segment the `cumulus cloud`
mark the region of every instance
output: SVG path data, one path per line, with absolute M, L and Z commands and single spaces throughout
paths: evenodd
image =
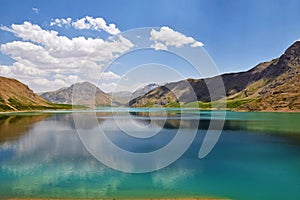
M 110 92 L 114 91 L 115 88 L 118 84 L 118 82 L 121 78 L 121 76 L 110 71 L 106 71 L 101 74 L 101 79 L 96 81 L 99 86 L 99 88 L 105 92 Z
M 150 48 L 154 48 L 156 50 L 167 50 L 167 46 L 162 43 L 154 41 L 156 42 L 150 46 L 152 47 Z
M 106 23 L 103 18 L 94 18 L 88 16 L 74 21 L 70 18 L 62 19 L 56 19 L 49 24 L 64 27 L 71 26 L 80 30 L 84 29 L 101 30 L 105 31 L 113 35 L 107 39 L 96 38 L 76 37 L 70 38 L 66 36 L 60 35 L 57 31 L 45 29 L 36 24 L 29 22 L 25 22 L 21 24 L 13 24 L 9 27 L 5 26 L 0 27 L 1 30 L 7 31 L 13 33 L 18 39 L 0 45 L 0 50 L 5 54 L 10 56 L 15 61 L 10 66 L 6 65 L 0 65 L 0 75 L 18 79 L 31 87 L 36 92 L 42 92 L 57 89 L 61 87 L 65 87 L 77 82 L 88 81 L 95 83 L 97 82 L 105 65 L 124 53 L 134 48 L 134 44 L 122 35 L 114 35 L 120 32 L 116 25 Z M 150 39 L 154 43 L 150 46 L 156 50 L 167 50 L 169 46 L 180 47 L 184 45 L 191 45 L 191 47 L 198 47 L 203 45 L 202 43 L 173 30 L 167 27 L 163 27 L 158 30 L 153 29 L 150 33 Z M 111 90 L 117 83 L 120 78 L 118 74 L 109 71 L 102 74 L 103 83 L 99 86 L 107 91 Z
M 74 83 L 83 82 L 83 80 L 77 75 L 68 75 L 56 74 L 55 76 L 54 74 L 54 79 L 57 80 L 64 80 L 65 83 L 69 85 L 73 84 Z
M 11 68 L 11 72 L 14 74 L 18 74 L 31 76 L 42 76 L 47 74 L 48 73 L 44 71 L 37 68 L 33 66 L 27 65 L 22 64 L 24 63 L 17 62 L 13 64 L 10 68 Z
M 0 75 L 12 76 L 10 75 L 12 75 L 11 68 L 9 66 L 1 65 L 0 66 Z
M 118 74 L 116 74 L 110 71 L 102 73 L 102 75 L 101 79 L 106 80 L 117 80 L 121 78 Z
M 9 43 L 3 44 L 0 47 L 0 48 L 2 52 L 9 55 L 14 59 L 20 63 L 26 64 L 28 65 L 41 64 L 40 67 L 46 66 L 44 65 L 46 64 L 50 64 L 48 65 L 54 64 L 58 62 L 55 58 L 50 56 L 48 51 L 41 46 L 28 42 L 16 41 L 14 41 Z
M 82 30 L 83 29 L 87 29 L 100 31 L 102 30 L 112 35 L 116 35 L 116 34 L 120 33 L 120 31 L 116 26 L 115 24 L 107 24 L 105 20 L 102 18 L 95 18 L 88 16 L 87 16 L 80 19 L 78 19 L 74 21 L 70 18 L 63 19 L 65 18 L 58 19 L 58 18 L 51 22 L 50 25 L 52 26 L 56 25 L 60 27 L 64 26 L 64 25 L 73 27 L 76 29 Z
M 67 19 L 62 18 L 60 19 L 56 18 L 55 20 L 50 23 L 50 26 L 52 26 L 56 25 L 60 27 L 65 26 L 71 27 L 69 26 L 71 26 L 72 18 L 65 18 Z
M 105 92 L 109 92 L 114 91 L 114 90 L 117 85 L 117 83 L 115 82 L 112 82 L 108 83 L 102 83 L 98 86 Z
M 110 37 L 108 40 L 80 37 L 69 38 L 65 36 L 60 36 L 57 31 L 43 29 L 38 25 L 27 22 L 21 24 L 14 24 L 10 27 L 1 26 L 1 29 L 16 34 L 14 35 L 23 41 L 13 41 L 1 45 L 0 48 L 3 53 L 8 55 L 16 61 L 10 66 L 0 66 L 0 74 L 6 76 L 17 78 L 29 84 L 35 91 L 40 92 L 41 85 L 45 86 L 43 92 L 54 86 L 66 86 L 70 84 L 84 80 L 93 82 L 99 78 L 103 66 L 112 60 L 130 49 L 134 46 L 130 41 L 122 36 Z M 104 75 L 106 79 L 116 79 L 118 75 L 108 72 Z M 71 20 L 63 21 L 56 21 L 61 24 L 68 24 Z M 76 76 L 80 73 L 80 77 Z M 40 81 L 40 86 L 37 85 Z
M 195 42 L 190 46 L 193 47 L 202 47 L 204 44 L 201 42 L 197 41 Z
M 194 38 L 185 36 L 185 35 L 174 30 L 168 27 L 164 26 L 165 27 L 161 27 L 158 31 L 154 29 L 151 30 L 150 35 L 150 40 L 156 42 L 151 46 L 155 49 L 160 50 L 162 49 L 158 47 L 162 47 L 165 48 L 161 45 L 163 45 L 166 47 L 170 46 L 181 47 L 184 45 L 190 44 L 192 48 L 193 47 L 196 47 L 203 46 L 203 43 L 200 42 L 195 40 Z
M 113 35 L 120 33 L 120 31 L 116 26 L 115 24 L 106 24 L 105 20 L 102 18 L 95 18 L 88 16 L 85 17 L 80 19 L 72 23 L 73 26 L 78 29 L 88 29 L 99 30 L 103 30 Z
M 40 70 L 39 69 L 32 66 L 23 64 L 18 62 L 16 62 L 11 66 L 0 65 L 0 75 L 4 75 L 11 76 L 15 74 L 25 76 L 40 76 L 48 74 L 44 71 Z
M 64 81 L 65 80 L 59 79 L 49 80 L 46 78 L 36 78 L 32 80 L 28 83 L 33 89 L 34 87 L 36 91 L 41 92 L 50 91 L 54 91 L 58 89 L 59 88 L 71 86 Z M 27 83 L 25 82 L 24 82 L 25 84 Z M 47 88 L 47 90 L 44 89 Z

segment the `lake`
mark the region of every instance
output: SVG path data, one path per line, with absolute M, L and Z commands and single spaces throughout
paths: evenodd
M 64 112 L 43 112 L 4 114 L 0 115 L 0 198 L 19 197 L 46 198 L 111 198 L 210 197 L 236 199 L 300 199 L 300 113 L 269 113 L 227 112 L 223 130 L 214 147 L 205 158 L 199 158 L 199 150 L 204 141 L 210 123 L 223 120 L 213 115 L 211 111 L 201 111 L 187 109 L 183 111 L 172 109 L 165 111 L 156 110 L 149 113 L 147 109 L 129 109 L 129 114 L 123 109 L 111 111 L 107 108 L 91 112 L 84 111 Z M 158 150 L 171 143 L 180 130 L 190 138 L 191 127 L 196 128 L 191 145 L 187 147 L 185 152 L 167 166 L 163 167 L 156 163 L 151 166 L 153 160 L 147 161 L 145 156 L 145 163 L 131 163 L 132 160 L 120 156 L 103 142 L 99 133 L 99 127 L 113 143 L 121 149 L 141 155 Z M 129 173 L 113 169 L 98 161 L 98 154 L 116 168 L 121 167 L 124 171 L 144 169 L 155 166 L 160 170 L 151 171 L 144 173 Z M 181 143 L 175 143 L 172 152 L 180 148 Z M 97 154 L 92 156 L 94 150 Z M 170 157 L 164 156 L 166 160 Z

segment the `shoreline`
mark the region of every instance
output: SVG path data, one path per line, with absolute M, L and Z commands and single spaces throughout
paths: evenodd
M 81 198 L 74 198 L 77 200 L 228 200 L 230 199 L 220 198 L 200 197 L 198 197 L 192 198 L 194 197 L 188 198 L 181 198 L 183 197 L 175 198 L 177 197 L 171 198 L 116 198 L 110 197 L 112 198 L 85 198 L 87 199 Z M 72 198 L 4 198 L 7 200 L 72 200 Z M 0 198 L 1 200 L 1 196 Z
M 67 109 L 61 109 L 55 110 L 49 109 L 51 110 L 26 110 L 8 111 L 0 111 L 0 115 L 10 114 L 23 113 L 47 113 L 55 111 L 58 113 L 61 111 L 63 112 L 66 111 L 75 112 L 79 110 Z M 237 110 L 236 110 L 225 109 L 220 111 L 225 111 L 245 113 L 245 112 L 252 113 L 300 113 L 300 110 L 281 110 L 277 111 L 271 110 L 253 111 Z M 186 108 L 189 109 L 199 109 L 199 111 L 217 111 L 219 110 L 209 109 L 191 108 Z M 96 111 L 94 110 L 89 110 L 92 111 Z M 185 109 L 184 107 L 181 109 Z M 147 108 L 146 106 L 145 108 Z M 179 107 L 178 109 L 180 109 Z

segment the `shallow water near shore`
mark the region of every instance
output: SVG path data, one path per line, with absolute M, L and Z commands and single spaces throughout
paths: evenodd
M 132 137 L 120 130 L 115 122 L 116 117 L 125 127 L 129 118 L 124 114 L 127 109 L 115 109 L 112 114 L 109 108 L 96 110 L 91 113 L 84 111 L 76 112 L 87 120 L 89 115 L 96 116 L 98 123 L 107 132 L 107 137 L 120 147 L 131 152 L 142 153 L 154 151 L 163 147 L 175 137 L 180 126 L 187 130 L 197 122 L 197 134 L 192 144 L 180 158 L 168 166 L 160 170 L 147 173 L 125 173 L 110 168 L 100 162 L 88 152 L 78 136 L 72 112 L 59 112 L 25 113 L 0 115 L 0 197 L 51 198 L 156 198 L 189 197 L 210 197 L 236 199 L 300 199 L 300 113 L 247 113 L 227 112 L 224 126 L 221 136 L 212 151 L 204 159 L 199 159 L 198 153 L 207 129 L 211 120 L 222 120 L 216 117 L 211 119 L 211 112 L 188 109 L 182 111 L 170 108 L 162 118 L 160 110 L 151 110 L 152 114 L 148 114 L 149 109 L 130 109 L 130 117 L 146 131 L 157 127 L 159 131 L 157 135 L 144 139 Z M 97 130 L 98 126 L 94 127 L 86 121 L 89 130 Z M 106 150 L 105 154 L 109 156 L 113 153 Z

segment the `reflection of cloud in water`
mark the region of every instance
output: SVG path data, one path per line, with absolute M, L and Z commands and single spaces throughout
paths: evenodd
M 29 134 L 16 141 L 10 143 L 6 143 L 5 147 L 8 148 L 13 149 L 13 156 L 11 160 L 11 164 L 17 163 L 16 168 L 20 166 L 28 164 L 28 165 L 32 166 L 35 164 L 40 165 L 41 163 L 48 162 L 55 159 L 62 159 L 66 162 L 78 157 L 89 157 L 89 154 L 85 150 L 81 144 L 79 139 L 74 131 L 63 125 L 58 124 L 54 121 L 44 121 L 34 125 L 29 131 Z M 56 127 L 49 131 L 48 127 Z M 3 163 L 0 165 L 3 167 Z M 9 159 L 7 162 L 9 163 Z
M 72 184 L 72 189 L 76 190 L 74 193 L 87 194 L 87 190 L 91 190 L 87 185 L 91 181 L 91 187 L 95 187 L 100 188 L 92 191 L 100 195 L 107 193 L 109 191 L 114 191 L 122 180 L 123 174 L 118 174 L 118 176 L 113 176 L 115 172 L 103 165 L 95 159 L 85 150 L 72 126 L 71 121 L 67 120 L 68 116 L 59 115 L 34 124 L 27 134 L 17 140 L 0 144 L 0 155 L 8 155 L 1 158 L 1 173 L 8 174 L 13 177 L 9 185 L 9 190 L 16 191 L 29 195 L 34 191 L 41 190 L 48 187 L 52 189 L 57 185 L 62 184 Z M 61 117 L 68 122 L 60 123 Z M 91 143 L 95 141 L 95 138 L 89 138 Z M 49 129 L 50 126 L 54 128 Z
M 163 134 L 170 131 L 163 130 L 162 136 L 160 137 L 164 137 L 164 142 L 168 142 L 163 146 L 159 146 L 162 148 L 156 149 L 153 148 L 148 151 L 139 151 L 137 152 L 128 150 L 117 145 L 111 141 L 118 141 L 121 136 L 128 128 L 137 135 L 140 134 L 150 136 L 149 139 L 153 139 L 153 143 L 149 142 L 153 146 L 155 146 L 158 140 L 156 136 L 153 136 L 153 127 L 148 127 L 150 126 L 132 128 L 128 125 L 133 125 L 134 123 L 130 124 L 127 119 L 126 124 L 122 118 L 127 116 L 117 116 L 118 120 L 107 120 L 111 123 L 108 123 L 109 127 L 106 127 L 107 121 L 101 124 L 101 127 L 97 127 L 98 123 L 97 119 L 94 117 L 89 117 L 88 123 L 92 125 L 87 126 L 85 121 L 88 116 L 81 113 L 73 113 L 76 129 L 86 149 L 100 161 L 111 168 L 127 172 L 139 173 L 152 171 L 160 169 L 168 165 L 179 158 L 182 154 L 189 146 L 195 137 L 197 129 L 192 129 L 188 131 L 179 129 L 175 131 L 176 135 L 167 134 L 169 135 Z M 117 131 L 117 134 L 112 133 L 112 130 L 108 133 L 104 132 L 104 130 L 113 129 L 114 125 L 122 130 Z M 134 146 L 125 140 L 122 142 Z M 126 135 L 130 135 L 126 131 Z M 123 128 L 120 128 L 121 124 Z M 94 127 L 96 128 L 89 128 Z
M 100 158 L 104 159 L 110 163 L 114 163 L 124 168 L 128 168 L 133 169 L 132 162 L 123 157 L 115 152 L 111 150 L 111 143 L 105 138 L 107 137 L 100 133 L 99 124 L 98 119 L 95 118 L 95 115 L 91 114 L 84 114 L 78 113 L 73 114 L 76 124 L 76 128 L 78 132 L 80 139 L 85 146 L 85 147 L 92 155 L 103 163 Z M 109 123 L 107 129 L 113 129 L 117 130 L 118 129 L 114 123 Z M 105 129 L 105 125 L 101 125 L 103 126 Z
M 152 175 L 152 180 L 155 186 L 161 186 L 164 188 L 169 188 L 167 189 L 174 188 L 177 182 L 182 181 L 187 178 L 192 177 L 195 172 L 195 171 L 185 167 L 181 168 L 169 167 L 156 172 Z

